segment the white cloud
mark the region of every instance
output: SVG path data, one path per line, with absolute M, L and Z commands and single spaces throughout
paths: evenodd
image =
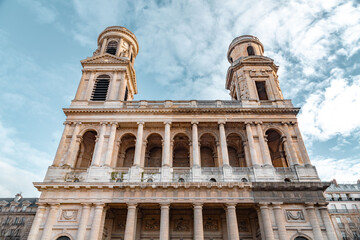
M 32 182 L 37 181 L 41 181 L 45 175 L 46 167 L 51 164 L 51 156 L 44 152 L 37 150 L 27 143 L 18 138 L 15 130 L 5 127 L 0 121 L 0 168 L 2 172 L 0 175 L 0 182 L 7 184 L 1 184 L 0 191 L 0 197 L 6 197 L 13 196 L 18 192 L 22 192 L 24 196 L 31 197 L 38 195 L 37 190 L 32 186 Z
M 40 21 L 44 23 L 51 23 L 55 21 L 57 15 L 55 9 L 48 7 L 48 5 L 43 3 L 43 1 L 37 0 L 30 0 L 32 1 L 26 0 L 18 0 L 23 4 L 29 9 L 34 12 L 39 20 Z
M 350 158 L 343 159 L 325 158 L 320 156 L 316 158 L 312 159 L 312 163 L 315 165 L 319 175 L 322 181 L 329 181 L 335 178 L 339 183 L 344 182 L 354 182 L 360 179 L 360 174 L 359 176 L 360 168 L 360 160 L 359 156 L 355 156 Z
M 332 72 L 335 76 L 330 79 L 329 86 L 323 90 L 319 90 L 313 93 L 307 98 L 306 102 L 302 108 L 302 112 L 299 116 L 299 121 L 304 134 L 310 137 L 314 137 L 321 140 L 327 140 L 338 134 L 343 135 L 349 135 L 360 129 L 360 115 L 358 111 L 360 108 L 360 100 L 359 96 L 360 88 L 360 76 L 353 77 L 353 83 L 348 79 L 342 78 L 342 75 L 337 71 Z

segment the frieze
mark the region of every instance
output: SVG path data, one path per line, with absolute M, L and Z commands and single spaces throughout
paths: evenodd
M 285 210 L 286 220 L 289 222 L 305 222 L 305 219 L 303 211 L 300 209 L 287 209 Z
M 78 210 L 76 209 L 63 209 L 59 217 L 59 221 L 76 221 L 77 219 L 78 214 Z
M 190 230 L 190 220 L 188 219 L 179 218 L 174 220 L 174 226 L 173 230 L 176 232 L 189 232 Z
M 160 221 L 159 219 L 151 218 L 145 218 L 144 221 L 144 230 L 149 231 L 159 231 L 160 229 Z
M 219 229 L 219 223 L 218 219 L 210 218 L 206 218 L 204 221 L 204 230 L 207 231 L 218 231 Z
M 115 225 L 117 230 L 125 230 L 126 224 L 126 220 L 124 219 L 119 219 L 119 217 L 116 221 L 116 224 Z
M 240 219 L 242 218 L 238 219 L 238 228 L 240 233 L 246 233 L 250 232 L 250 224 L 248 220 L 249 219 Z

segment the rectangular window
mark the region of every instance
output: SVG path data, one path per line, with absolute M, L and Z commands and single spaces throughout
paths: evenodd
M 336 217 L 337 224 L 338 223 L 342 223 L 341 218 L 340 217 Z
M 268 100 L 268 94 L 267 96 L 265 81 L 257 81 L 255 82 L 258 94 L 259 100 Z
M 348 223 L 352 223 L 352 219 L 349 217 L 347 217 L 347 219 Z

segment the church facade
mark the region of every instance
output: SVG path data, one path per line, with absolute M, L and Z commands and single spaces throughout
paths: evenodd
M 309 158 L 299 129 L 296 116 L 299 111 L 289 100 L 284 99 L 279 85 L 276 66 L 272 59 L 263 55 L 264 47 L 257 37 L 246 35 L 235 38 L 230 45 L 227 55 L 230 65 L 227 73 L 225 85 L 230 92 L 232 100 L 197 101 L 133 101 L 137 86 L 134 64 L 139 48 L 135 35 L 125 28 L 114 26 L 105 29 L 98 37 L 98 47 L 92 56 L 82 61 L 82 75 L 76 95 L 69 108 L 63 109 L 66 116 L 64 131 L 53 164 L 49 167 L 43 182 L 33 183 L 41 193 L 38 209 L 29 236 L 29 240 L 75 240 L 93 239 L 116 240 L 204 240 L 276 239 L 285 240 L 333 240 L 337 238 L 327 210 L 324 191 L 330 184 L 321 182 L 316 171 Z

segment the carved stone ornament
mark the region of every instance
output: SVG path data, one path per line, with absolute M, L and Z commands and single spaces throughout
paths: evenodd
M 239 219 L 238 222 L 238 226 L 239 232 L 250 232 L 249 223 L 247 219 Z
M 217 219 L 210 218 L 206 218 L 208 219 L 205 219 L 204 224 L 204 230 L 209 231 L 218 231 L 219 229 L 219 224 Z
M 173 230 L 177 232 L 186 232 L 190 231 L 190 221 L 188 219 L 178 218 L 180 219 L 175 219 L 174 222 L 174 228 Z
M 302 210 L 286 210 L 286 218 L 288 222 L 304 222 L 305 220 L 304 214 Z
M 144 230 L 149 231 L 156 231 L 160 230 L 160 220 L 158 219 L 152 218 L 148 218 L 144 220 Z
M 78 210 L 70 209 L 65 209 L 67 210 L 62 210 L 60 217 L 60 221 L 76 221 L 77 219 L 78 214 Z
M 126 220 L 124 219 L 117 219 L 116 225 L 116 229 L 119 230 L 125 230 L 126 224 Z

